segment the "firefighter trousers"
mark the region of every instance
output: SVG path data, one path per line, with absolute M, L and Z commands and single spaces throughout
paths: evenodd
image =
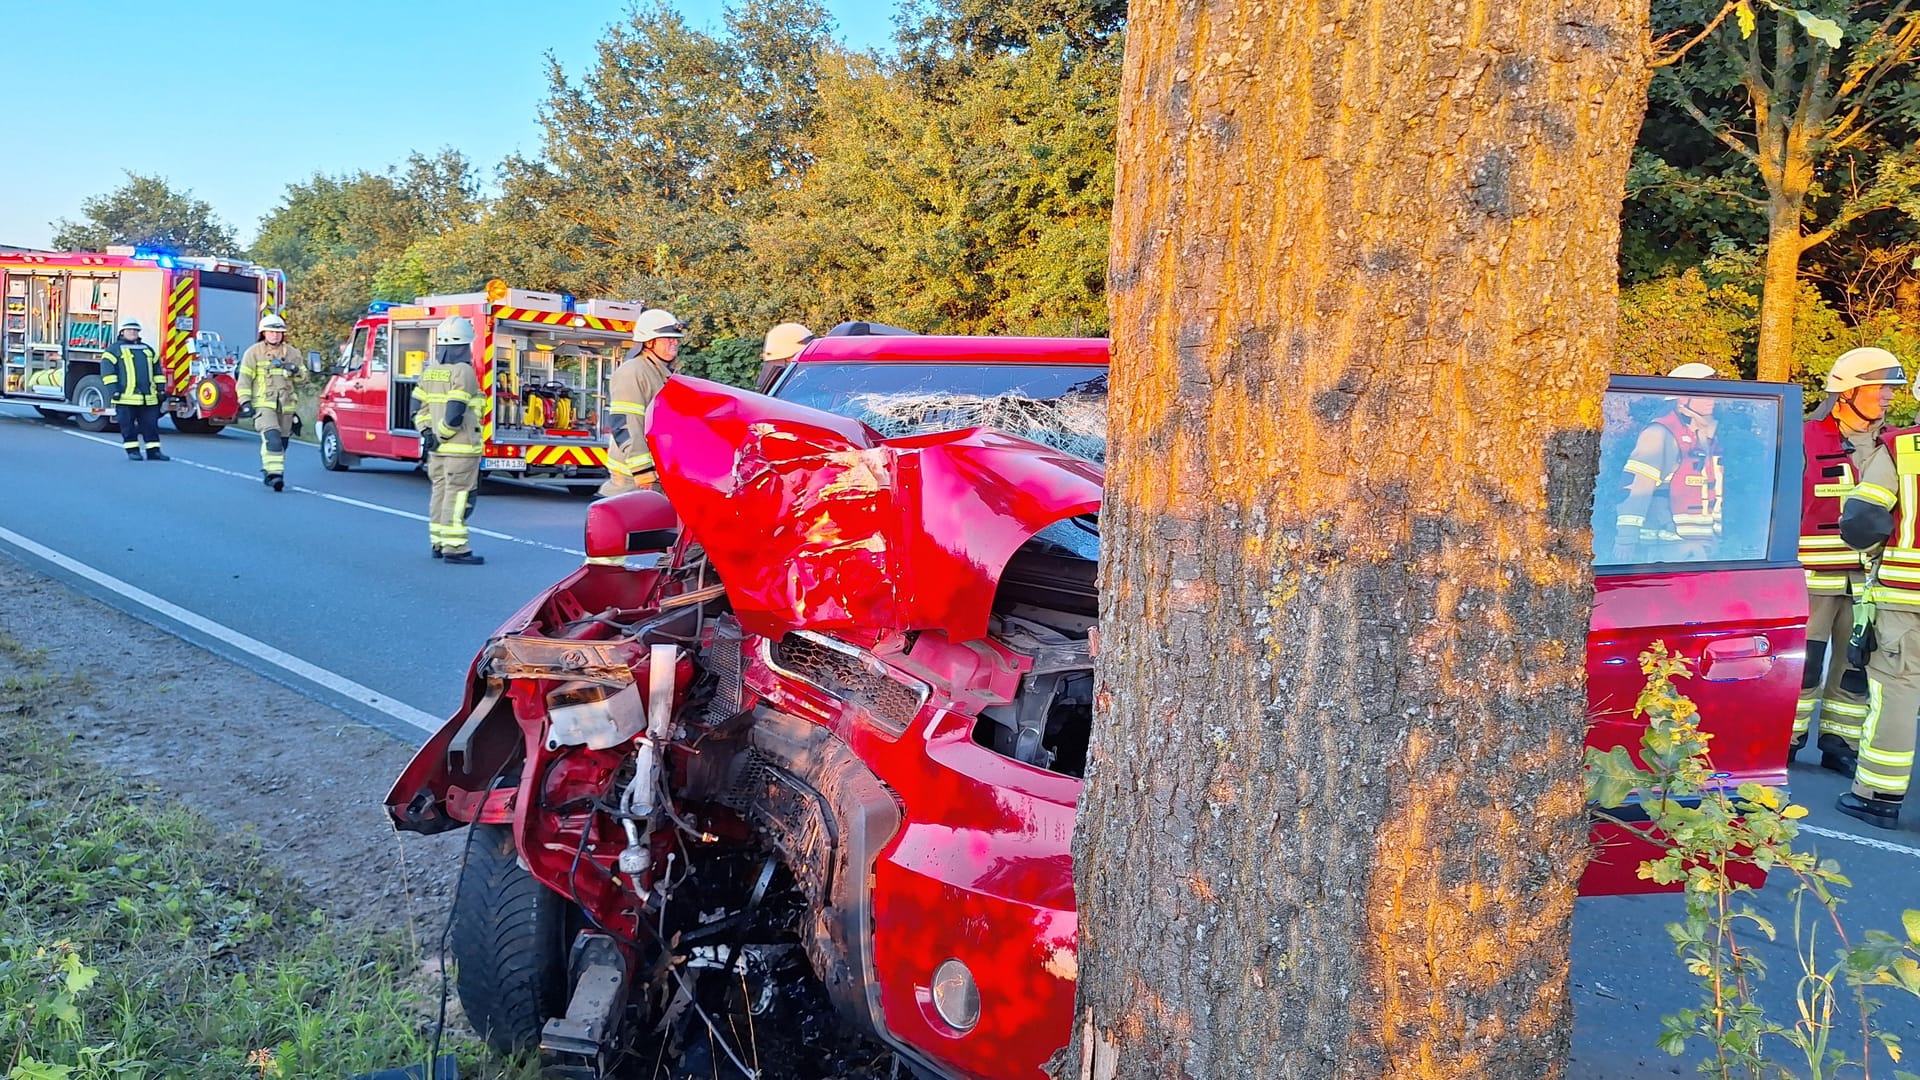
M 261 465 L 263 472 L 269 475 L 283 475 L 285 470 L 285 452 L 291 438 L 295 414 L 294 410 L 290 408 L 283 410 L 270 407 L 258 407 L 253 424 L 261 436 Z
M 479 454 L 453 454 L 431 453 L 428 457 L 427 470 L 431 485 L 429 524 L 431 544 L 446 554 L 455 555 L 470 551 L 466 518 L 469 504 L 478 483 L 480 459 Z
M 1861 726 L 1869 713 L 1869 690 L 1866 672 L 1847 663 L 1847 652 L 1854 612 L 1851 596 L 1844 594 L 1810 594 L 1806 664 L 1793 727 L 1795 737 L 1807 736 L 1817 703 L 1821 735 L 1836 735 L 1856 749 L 1861 739 Z
M 1862 727 L 1853 791 L 1861 797 L 1903 797 L 1909 786 L 1915 748 L 1916 716 L 1920 714 L 1920 610 L 1881 604 L 1876 615 L 1877 648 L 1866 664 L 1870 690 L 1870 705 Z
M 159 425 L 161 406 L 157 404 L 115 404 L 117 423 L 123 439 L 123 448 L 129 452 L 144 449 L 155 451 L 160 450 Z

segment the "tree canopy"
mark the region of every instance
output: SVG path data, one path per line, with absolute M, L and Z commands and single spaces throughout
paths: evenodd
M 81 205 L 83 220 L 77 223 L 63 219 L 53 223 L 55 230 L 52 242 L 56 250 L 99 251 L 113 245 L 161 248 L 177 254 L 196 256 L 239 254 L 239 246 L 230 228 L 218 219 L 209 203 L 193 197 L 190 191 L 175 191 L 164 178 L 127 172 L 125 184 L 107 193 L 86 198 Z

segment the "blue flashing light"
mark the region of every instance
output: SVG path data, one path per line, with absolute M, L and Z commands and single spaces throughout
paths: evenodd
M 401 306 L 401 302 L 393 301 L 373 301 L 368 304 L 366 314 L 371 316 L 384 314 L 393 307 Z
M 576 297 L 571 294 L 562 294 L 563 311 L 570 313 L 576 311 Z
M 176 265 L 174 253 L 164 249 L 143 247 L 135 247 L 134 258 L 152 260 L 161 268 L 172 268 Z

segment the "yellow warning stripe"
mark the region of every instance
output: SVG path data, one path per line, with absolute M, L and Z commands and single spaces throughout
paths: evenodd
M 565 325 L 570 327 L 608 331 L 620 329 L 609 319 L 572 312 L 553 312 L 511 308 L 497 308 L 494 314 L 495 320 L 551 325 Z
M 494 396 L 493 391 L 495 383 L 494 360 L 494 344 L 490 334 L 483 352 L 484 363 L 480 378 L 481 389 L 484 395 L 482 410 L 481 439 L 483 443 L 490 443 L 494 435 Z
M 548 446 L 529 447 L 527 454 L 528 465 L 550 466 L 605 467 L 605 452 L 603 448 L 583 446 Z
M 191 272 L 181 272 L 174 282 L 169 292 L 162 341 L 162 363 L 168 373 L 169 393 L 185 393 L 192 355 L 188 343 L 192 335 L 185 327 L 196 325 L 197 305 L 196 279 Z

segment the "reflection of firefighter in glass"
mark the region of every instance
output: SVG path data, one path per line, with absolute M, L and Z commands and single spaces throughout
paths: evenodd
M 1674 397 L 1671 410 L 1643 428 L 1624 467 L 1623 495 L 1617 510 L 1613 562 L 1633 563 L 1701 561 L 1715 557 L 1722 528 L 1724 482 L 1720 450 L 1716 441 L 1713 397 Z M 1670 378 L 1712 378 L 1715 373 L 1709 365 L 1689 362 L 1672 370 Z
M 1855 770 L 1861 727 L 1870 712 L 1869 678 L 1861 666 L 1847 662 L 1846 649 L 1833 649 L 1831 642 L 1848 640 L 1855 617 L 1855 598 L 1865 595 L 1867 562 L 1841 536 L 1842 501 L 1860 479 L 1862 467 L 1882 433 L 1895 388 L 1908 381 L 1896 356 L 1882 348 L 1854 348 L 1836 359 L 1825 382 L 1826 398 L 1804 425 L 1803 480 L 1799 559 L 1806 573 L 1810 612 L 1805 669 L 1795 720 L 1792 753 L 1796 755 L 1806 742 L 1817 702 L 1820 715 L 1818 745 L 1822 767 L 1851 776 Z

